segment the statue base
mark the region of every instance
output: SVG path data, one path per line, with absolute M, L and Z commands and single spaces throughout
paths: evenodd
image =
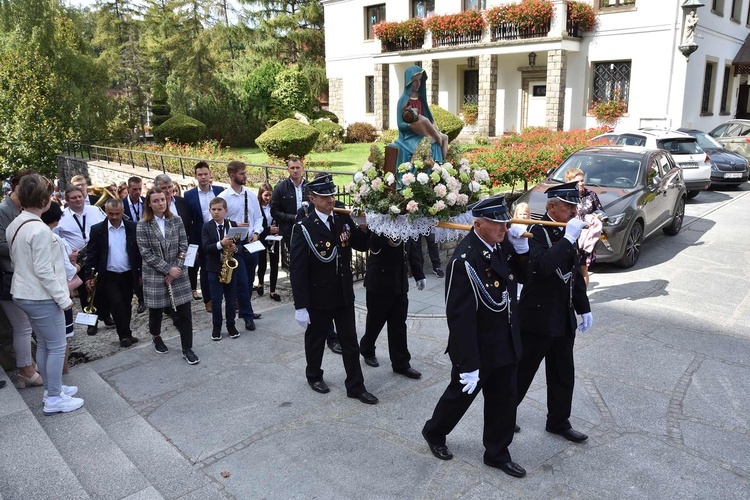
M 685 56 L 688 61 L 690 56 L 694 52 L 698 49 L 698 45 L 694 43 L 686 45 L 680 45 L 679 48 L 680 52 Z

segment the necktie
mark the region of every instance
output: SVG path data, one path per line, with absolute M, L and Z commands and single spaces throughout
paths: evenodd
M 333 231 L 333 227 L 334 227 L 333 223 L 334 223 L 333 217 L 334 216 L 330 215 L 327 220 L 327 225 L 329 229 L 329 230 Z
M 223 240 L 224 236 L 224 224 L 218 225 L 220 241 L 221 240 Z

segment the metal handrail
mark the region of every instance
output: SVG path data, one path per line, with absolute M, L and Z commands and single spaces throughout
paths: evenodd
M 175 160 L 175 168 L 179 168 L 182 179 L 187 179 L 184 168 L 184 162 L 191 162 L 196 163 L 200 161 L 210 162 L 214 164 L 227 164 L 232 160 L 225 160 L 209 158 L 203 158 L 180 156 L 134 149 L 103 146 L 76 141 L 65 141 L 63 149 L 69 156 L 84 158 L 91 160 L 104 160 L 108 163 L 116 163 L 120 165 L 129 165 L 133 167 L 145 167 L 148 172 L 154 167 L 153 159 L 158 160 L 162 173 L 167 173 L 167 163 L 171 160 Z M 246 163 L 247 167 L 263 169 L 265 179 L 270 180 L 270 171 L 286 171 L 286 166 Z M 333 175 L 344 175 L 353 177 L 355 173 L 309 169 L 305 169 L 305 176 L 309 180 L 311 174 L 326 173 Z M 149 164 L 149 156 L 153 158 Z M 140 156 L 144 160 L 138 160 Z

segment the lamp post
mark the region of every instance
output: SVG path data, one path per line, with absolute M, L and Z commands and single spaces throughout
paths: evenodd
M 470 57 L 467 59 L 468 67 L 471 69 L 475 68 L 476 64 L 476 58 L 474 57 Z

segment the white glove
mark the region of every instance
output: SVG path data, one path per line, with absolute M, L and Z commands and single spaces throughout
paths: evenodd
M 521 225 L 513 225 L 508 229 L 508 234 L 509 240 L 513 246 L 516 253 L 521 254 L 527 253 L 529 249 L 528 239 L 522 236 L 525 232 L 525 226 Z
M 589 313 L 585 313 L 581 316 L 582 322 L 578 326 L 578 328 L 582 334 L 592 327 L 593 323 L 593 318 L 592 313 L 588 312 Z
M 418 280 L 416 282 L 416 286 L 419 291 L 425 290 L 424 289 L 426 285 L 426 278 L 422 278 L 424 279 Z
M 304 308 L 295 310 L 295 319 L 302 328 L 306 328 L 310 323 L 310 319 L 309 314 L 306 308 Z
M 575 242 L 579 237 L 583 229 L 587 224 L 585 221 L 575 218 L 567 222 L 565 230 L 564 238 L 568 240 L 571 244 L 575 244 Z
M 465 393 L 472 394 L 476 388 L 479 381 L 479 370 L 475 370 L 475 371 L 467 373 L 460 373 L 460 383 L 465 386 L 461 391 Z

